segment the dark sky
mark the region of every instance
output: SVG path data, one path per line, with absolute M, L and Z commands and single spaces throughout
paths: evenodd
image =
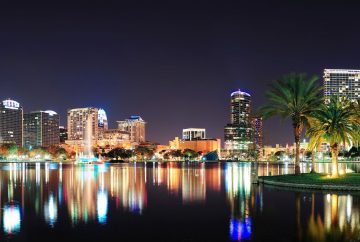
M 163 1 L 123 1 L 90 3 L 78 1 L 68 4 L 63 1 L 49 1 L 37 4 L 33 1 L 17 5 L 12 1 L 0 1 L 0 99 L 11 97 L 20 102 L 26 111 L 51 109 L 61 114 L 62 124 L 66 124 L 66 112 L 68 108 L 91 106 L 102 107 L 106 110 L 111 126 L 115 128 L 115 122 L 134 114 L 140 114 L 147 122 L 147 139 L 164 143 L 181 133 L 181 128 L 194 127 L 206 127 L 209 136 L 223 138 L 223 127 L 229 120 L 229 96 L 232 91 L 239 88 L 252 94 L 254 109 L 265 102 L 264 92 L 270 82 L 290 72 L 305 72 L 322 76 L 323 68 L 359 68 L 360 46 L 360 23 L 359 6 L 342 0 L 334 4 L 328 2 L 312 1 L 267 2 L 239 1 Z M 292 133 L 288 122 L 280 123 L 277 118 L 264 122 L 265 143 L 270 144 L 292 142 Z

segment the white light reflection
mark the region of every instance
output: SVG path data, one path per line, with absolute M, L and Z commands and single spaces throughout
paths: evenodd
M 40 167 L 40 163 L 36 163 L 36 168 L 35 166 L 36 174 L 36 184 L 39 185 L 40 183 L 40 171 L 41 173 Z
M 97 212 L 98 222 L 102 224 L 106 224 L 108 205 L 108 201 L 107 194 L 106 190 L 99 190 L 97 194 Z
M 50 193 L 48 202 L 46 204 L 45 202 L 44 211 L 45 220 L 50 224 L 48 225 L 53 226 L 55 223 L 57 219 L 57 205 L 55 200 L 54 197 L 53 193 Z
M 11 234 L 16 233 L 20 231 L 20 225 L 21 219 L 20 206 L 15 204 L 9 204 L 11 205 L 7 205 L 4 207 L 3 224 L 4 232 L 8 234 Z

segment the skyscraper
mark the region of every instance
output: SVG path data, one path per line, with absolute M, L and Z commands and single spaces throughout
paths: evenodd
M 251 117 L 251 123 L 253 134 L 253 142 L 254 148 L 255 150 L 259 150 L 263 148 L 263 128 L 262 117 L 258 117 L 255 116 Z
M 29 148 L 38 147 L 48 147 L 52 145 L 57 145 L 60 143 L 59 126 L 59 116 L 56 112 L 49 110 L 45 111 L 36 111 L 24 114 L 24 146 Z
M 252 131 L 250 119 L 251 107 L 251 96 L 247 93 L 240 90 L 231 93 L 231 100 L 230 111 L 231 109 L 230 118 L 230 123 L 226 125 L 224 130 L 225 146 L 225 150 L 237 152 L 245 151 L 252 148 Z
M 352 100 L 360 99 L 360 70 L 338 69 L 324 69 L 324 92 L 325 100 L 328 101 L 330 96 L 336 95 L 337 96 L 345 96 Z
M 140 142 L 145 142 L 145 126 L 146 122 L 139 116 L 138 115 L 134 115 L 129 118 L 123 121 L 117 121 L 118 125 L 118 129 L 122 131 L 129 132 L 130 136 L 130 141 L 133 142 L 142 143 Z
M 10 99 L 6 99 L 0 103 L 0 143 L 15 143 L 19 146 L 23 146 L 23 109 L 18 102 Z
M 98 123 L 99 133 L 101 134 L 105 132 L 107 129 L 108 131 L 108 122 L 106 113 L 104 109 L 100 108 L 99 110 L 98 108 Z
M 92 139 L 93 141 L 97 140 L 99 132 L 98 111 L 98 109 L 93 107 L 89 107 L 85 108 L 80 108 L 72 109 L 68 110 L 67 117 L 68 140 L 68 141 L 83 140 L 85 139 L 87 123 L 89 120 L 91 123 L 91 127 Z

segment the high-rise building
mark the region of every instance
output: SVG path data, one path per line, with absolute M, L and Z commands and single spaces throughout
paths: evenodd
M 360 99 L 360 70 L 338 69 L 324 69 L 324 92 L 325 100 L 329 102 L 329 97 L 334 95 L 337 96 L 345 96 L 352 100 Z
M 225 146 L 225 150 L 234 151 L 238 152 L 245 151 L 253 147 L 252 145 L 253 141 L 252 136 L 252 132 L 250 116 L 251 110 L 251 96 L 247 93 L 239 90 L 231 93 L 231 101 L 230 110 L 231 108 L 230 120 L 231 122 L 225 126 L 224 130 Z
M 253 141 L 254 149 L 257 150 L 261 150 L 263 147 L 263 128 L 262 117 L 258 117 L 255 116 L 251 117 L 251 123 L 253 134 Z
M 45 111 L 36 111 L 24 114 L 24 119 L 23 123 L 24 127 L 24 146 L 29 148 L 40 147 L 48 147 L 53 145 L 57 145 L 60 143 L 59 126 L 59 116 L 56 112 L 49 110 Z
M 129 118 L 123 121 L 117 121 L 119 130 L 127 132 L 130 134 L 130 141 L 133 142 L 142 143 L 140 142 L 145 142 L 145 125 L 146 123 L 140 116 L 134 115 Z
M 188 129 L 183 129 L 182 134 L 182 139 L 185 140 L 197 140 L 206 139 L 206 130 L 203 128 L 186 128 Z
M 66 128 L 63 126 L 59 126 L 59 133 L 60 139 L 60 143 L 66 143 L 64 142 L 68 139 L 67 128 Z
M 99 130 L 98 113 L 98 109 L 93 107 L 88 107 L 86 108 L 80 108 L 72 109 L 68 110 L 67 117 L 68 140 L 68 141 L 85 140 L 86 135 L 85 133 L 87 128 L 88 122 L 91 122 L 91 130 L 89 130 L 89 132 L 91 131 L 92 136 L 92 140 L 95 141 L 98 139 Z
M 0 143 L 15 143 L 19 146 L 23 146 L 23 109 L 18 102 L 10 99 L 6 99 L 0 103 Z
M 105 132 L 107 129 L 108 131 L 108 122 L 106 113 L 104 109 L 100 108 L 99 110 L 98 108 L 98 121 L 99 133 L 101 134 Z

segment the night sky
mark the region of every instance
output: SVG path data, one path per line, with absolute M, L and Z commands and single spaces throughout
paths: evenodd
M 101 107 L 106 110 L 111 127 L 115 127 L 116 120 L 122 120 L 133 114 L 141 115 L 147 122 L 147 139 L 163 143 L 181 134 L 181 129 L 189 127 L 205 127 L 209 137 L 223 138 L 223 128 L 229 121 L 229 101 L 231 92 L 239 88 L 252 94 L 254 110 L 265 102 L 264 93 L 270 82 L 290 72 L 305 72 L 322 76 L 323 68 L 359 68 L 360 46 L 360 6 L 340 1 L 335 4 L 313 1 L 297 3 L 240 1 L 188 1 L 127 1 L 123 3 L 100 1 L 96 4 L 79 1 L 67 4 L 62 1 L 35 4 L 33 1 L 16 5 L 11 1 L 0 1 L 0 99 L 11 98 L 20 102 L 25 111 L 52 109 L 61 115 L 61 124 L 66 125 L 66 112 L 68 108 L 92 106 Z M 265 144 L 293 142 L 290 122 L 280 123 L 278 119 L 274 118 L 264 122 Z

